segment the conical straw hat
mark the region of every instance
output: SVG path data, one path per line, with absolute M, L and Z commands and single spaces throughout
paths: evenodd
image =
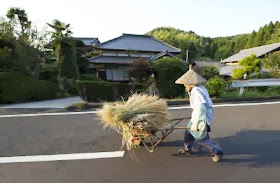
M 197 73 L 191 69 L 188 71 L 174 82 L 177 84 L 181 84 L 196 85 L 204 84 L 207 81 L 204 78 Z

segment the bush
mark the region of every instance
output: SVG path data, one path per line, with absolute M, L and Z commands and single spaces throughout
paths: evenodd
M 67 94 L 71 96 L 72 95 L 78 95 L 78 93 L 76 85 L 76 81 L 73 79 L 71 79 L 63 78 L 63 83 L 64 89 Z
M 273 53 L 272 53 L 268 55 L 269 56 L 265 58 L 263 64 L 264 62 L 264 67 L 267 68 L 267 69 L 273 77 L 280 77 L 280 51 L 278 51 Z
M 233 73 L 232 78 L 235 79 L 243 79 L 243 75 L 245 74 L 249 75 L 253 73 L 257 73 L 260 72 L 261 67 L 261 63 L 260 59 L 257 58 L 256 55 L 252 54 L 250 56 L 246 57 L 243 59 L 239 61 L 239 65 L 244 67 L 237 69 L 233 70 Z
M 125 97 L 129 96 L 131 90 L 131 86 L 130 84 L 122 83 L 114 83 L 103 81 L 89 81 L 83 80 L 85 81 L 77 81 L 77 86 L 80 96 L 81 96 L 88 101 L 94 102 L 105 101 L 114 101 L 123 97 Z M 85 92 L 84 94 L 83 88 L 85 88 Z
M 81 77 L 80 79 L 83 80 L 98 81 L 104 81 L 102 79 L 97 76 L 93 74 L 81 74 L 80 78 Z
M 83 102 L 79 103 L 76 103 L 66 107 L 65 109 L 70 111 L 73 110 L 84 110 L 92 108 L 91 107 L 88 102 Z
M 183 86 L 175 84 L 176 79 L 178 79 L 186 70 L 186 68 L 182 60 L 178 58 L 175 58 L 165 57 L 156 61 L 155 62 L 153 66 L 155 71 L 155 74 L 156 86 L 160 93 L 166 98 L 174 98 L 179 96 L 184 97 L 185 93 L 185 90 Z
M 219 70 L 217 66 L 204 66 L 200 68 L 200 73 L 204 79 L 205 78 L 206 80 L 210 80 L 209 79 L 214 77 L 218 75 L 219 75 Z
M 213 97 L 217 97 L 221 96 L 224 92 L 226 84 L 225 80 L 220 78 L 213 78 L 209 80 L 208 80 L 206 84 L 206 87 L 208 91 L 210 96 Z
M 267 78 L 271 78 L 270 74 L 266 72 L 259 72 L 257 73 L 253 73 L 248 76 L 247 79 L 258 79 Z
M 43 100 L 56 98 L 56 94 L 59 90 L 57 84 L 53 83 L 54 82 L 45 81 L 33 78 L 17 73 L 0 73 L 0 102 L 3 103 L 11 103 L 29 101 Z

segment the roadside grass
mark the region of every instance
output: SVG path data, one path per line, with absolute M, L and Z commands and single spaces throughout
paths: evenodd
M 280 87 L 270 87 L 266 89 L 251 88 L 246 88 L 242 96 L 239 96 L 239 90 L 237 89 L 232 90 L 228 91 L 224 91 L 226 92 L 220 97 L 223 98 L 254 98 L 271 97 L 280 96 Z
M 65 106 L 65 110 L 81 110 L 90 109 L 91 107 L 91 105 L 87 102 L 78 102 L 80 103 L 75 103 L 66 107 Z

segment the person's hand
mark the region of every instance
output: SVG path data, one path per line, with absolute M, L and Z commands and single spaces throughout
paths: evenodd
M 196 124 L 192 124 L 190 130 L 190 131 L 195 132 L 199 131 L 198 130 L 198 125 Z

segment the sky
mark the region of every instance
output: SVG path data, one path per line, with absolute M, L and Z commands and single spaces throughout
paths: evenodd
M 0 16 L 4 16 L 10 7 L 18 7 L 24 9 L 27 13 L 29 18 L 36 26 L 40 28 L 56 19 L 71 25 L 74 37 L 98 37 L 101 42 L 120 36 L 122 33 L 139 34 L 143 34 L 155 28 L 163 26 L 173 27 L 187 31 L 193 31 L 199 35 L 213 37 L 230 36 L 245 33 L 250 33 L 254 30 L 258 29 L 271 21 L 280 21 L 280 15 L 279 10 L 280 4 L 280 0 L 0 0 Z

